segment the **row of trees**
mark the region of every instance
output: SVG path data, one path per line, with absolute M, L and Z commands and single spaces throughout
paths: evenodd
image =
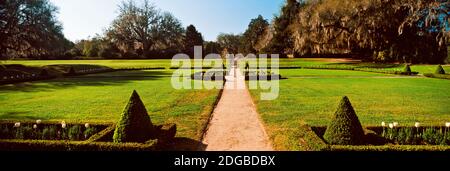
M 133 1 L 124 1 L 119 7 L 119 15 L 107 30 L 103 36 L 98 35 L 91 39 L 77 42 L 75 47 L 71 52 L 73 56 L 103 57 L 106 58 L 155 58 L 172 57 L 174 54 L 182 52 L 192 54 L 194 45 L 203 45 L 203 38 L 201 34 L 193 25 L 183 28 L 181 22 L 171 14 L 167 12 L 162 12 L 146 0 L 141 4 L 137 4 Z
M 337 55 L 343 54 L 356 56 L 367 60 L 383 62 L 437 63 L 442 63 L 447 57 L 447 48 L 450 36 L 449 29 L 450 2 L 446 0 L 328 0 L 287 0 L 281 11 L 280 15 L 275 18 L 271 26 L 270 39 L 264 44 L 268 45 L 262 49 L 273 53 L 290 54 L 298 56 Z
M 47 58 L 51 56 L 62 56 L 73 46 L 72 42 L 68 41 L 64 36 L 62 32 L 62 26 L 56 19 L 55 15 L 58 11 L 56 7 L 51 4 L 48 0 L 2 0 L 0 3 L 0 59 L 7 59 L 17 57 Z

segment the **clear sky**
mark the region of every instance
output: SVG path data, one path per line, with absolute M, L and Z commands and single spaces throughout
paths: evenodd
M 265 18 L 271 20 L 275 14 L 277 16 L 284 1 L 285 0 L 149 0 L 155 5 L 163 11 L 169 11 L 180 20 L 184 26 L 191 24 L 195 25 L 199 31 L 203 34 L 205 40 L 215 40 L 219 33 L 240 33 L 244 32 L 252 18 L 256 18 L 259 13 Z M 107 28 L 117 15 L 117 10 L 118 6 L 122 0 L 51 0 L 59 9 L 58 20 L 63 23 L 65 37 L 73 41 L 84 39 L 95 34 L 101 34 Z

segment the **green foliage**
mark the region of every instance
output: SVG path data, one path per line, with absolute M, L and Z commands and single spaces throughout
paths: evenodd
M 133 91 L 128 103 L 123 112 L 120 120 L 117 124 L 114 134 L 113 140 L 118 143 L 131 142 L 143 142 L 147 141 L 151 137 L 153 126 L 149 116 L 145 107 L 139 96 L 136 91 Z
M 82 131 L 80 126 L 79 125 L 75 125 L 71 127 L 68 130 L 68 138 L 73 141 L 81 140 L 82 138 Z
M 54 126 L 50 126 L 52 127 L 45 127 L 42 132 L 42 139 L 48 140 L 52 140 L 56 139 L 56 127 Z
M 268 29 L 269 25 L 268 21 L 264 19 L 260 14 L 257 18 L 251 20 L 249 25 L 242 38 L 242 43 L 241 47 L 244 49 L 239 52 L 242 53 L 256 53 L 257 51 L 256 47 L 258 42 L 260 41 L 266 32 L 266 29 Z
M 0 140 L 0 150 L 3 151 L 65 151 L 96 151 L 94 152 L 103 151 L 110 151 L 114 152 L 121 151 L 154 151 L 159 149 L 159 142 L 156 140 L 150 140 L 145 143 L 123 143 L 101 142 L 94 142 L 72 141 L 57 141 L 35 140 Z
M 185 35 L 183 40 L 184 48 L 185 52 L 189 54 L 191 58 L 193 58 L 194 52 L 194 47 L 197 46 L 203 46 L 204 41 L 203 38 L 202 34 L 199 32 L 197 30 L 194 25 L 189 25 L 186 29 Z
M 406 64 L 403 70 L 403 72 L 410 73 L 412 72 L 410 67 L 411 66 L 407 64 L 407 66 Z
M 0 20 L 2 33 L 0 44 L 0 59 L 6 58 L 23 57 L 32 57 L 43 58 L 51 56 L 61 56 L 65 54 L 66 49 L 70 49 L 73 44 L 65 38 L 62 32 L 62 27 L 56 18 L 57 8 L 49 0 L 29 1 L 7 0 L 2 2 L 0 6 L 1 16 Z
M 446 73 L 442 66 L 440 65 L 438 65 L 436 69 L 435 74 L 446 74 Z
M 336 112 L 324 135 L 324 139 L 330 144 L 343 145 L 357 145 L 363 143 L 364 136 L 364 132 L 357 116 L 348 98 L 349 97 L 344 96 L 340 102 Z

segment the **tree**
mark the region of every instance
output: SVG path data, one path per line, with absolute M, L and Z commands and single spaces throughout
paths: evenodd
M 239 53 L 239 49 L 241 45 L 241 43 L 242 35 L 228 34 L 222 33 L 218 35 L 217 39 L 217 43 L 219 43 L 222 48 L 227 49 L 227 52 L 237 54 L 235 53 Z
M 269 51 L 273 53 L 277 53 L 283 56 L 288 54 L 293 53 L 293 46 L 294 48 L 293 40 L 291 36 L 292 32 L 289 27 L 296 19 L 299 11 L 300 3 L 296 0 L 287 0 L 284 6 L 282 7 L 280 15 L 275 17 L 273 22 L 274 32 L 273 38 L 272 38 L 270 43 L 267 47 Z
M 362 144 L 364 137 L 364 132 L 361 124 L 348 98 L 349 97 L 344 96 L 340 102 L 338 107 L 331 122 L 327 128 L 323 138 L 330 144 L 337 145 L 358 145 Z
M 138 142 L 142 143 L 148 140 L 152 137 L 153 125 L 145 107 L 138 94 L 136 91 L 133 91 L 129 101 L 123 112 L 120 120 L 117 124 L 114 132 L 113 139 L 114 142 L 122 143 L 129 142 Z
M 445 44 L 445 40 L 448 39 L 449 35 L 447 30 L 450 2 L 443 0 L 427 0 L 423 1 L 409 0 L 387 0 L 383 1 L 361 0 L 326 0 L 324 1 L 307 1 L 300 4 L 297 17 L 289 27 L 293 32 L 292 37 L 294 41 L 294 50 L 301 55 L 354 54 L 368 60 L 380 62 L 387 62 L 422 63 L 426 62 L 431 63 L 438 63 L 443 62 L 447 55 Z
M 223 49 L 220 44 L 214 41 L 206 41 L 204 44 L 204 53 L 207 54 L 216 53 L 214 54 L 219 54 L 221 53 Z
M 142 5 L 138 5 L 133 1 L 123 2 L 119 9 L 119 15 L 117 19 L 113 21 L 113 23 L 107 33 L 107 37 L 121 50 L 123 54 L 134 55 L 144 57 L 150 56 L 151 52 L 177 48 L 181 46 L 182 38 L 184 31 L 179 20 L 169 13 L 160 14 L 160 12 L 154 5 L 150 4 L 148 0 L 144 0 Z
M 1 0 L 0 5 L 0 58 L 27 57 L 38 57 L 58 56 L 62 55 L 73 46 L 73 43 L 67 40 L 62 33 L 62 26 L 56 19 L 55 15 L 58 11 L 56 7 L 47 0 Z
M 203 46 L 204 41 L 203 38 L 202 34 L 199 32 L 197 30 L 194 25 L 189 25 L 186 29 L 186 31 L 184 39 L 184 51 L 192 57 L 193 57 L 194 53 L 194 47 L 197 46 Z
M 268 21 L 264 19 L 260 14 L 257 18 L 251 20 L 251 21 L 247 29 L 243 35 L 242 40 L 242 45 L 243 49 L 242 53 L 256 53 L 257 51 L 256 49 L 259 41 L 261 40 L 266 33 L 267 28 L 268 30 L 269 25 Z

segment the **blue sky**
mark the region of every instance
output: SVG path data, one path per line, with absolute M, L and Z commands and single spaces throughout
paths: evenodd
M 245 31 L 251 19 L 256 17 L 259 13 L 265 18 L 271 20 L 273 16 L 278 14 L 281 6 L 285 0 L 149 0 L 163 11 L 167 11 L 173 14 L 186 26 L 193 23 L 203 35 L 205 40 L 214 40 L 219 33 L 241 33 Z M 96 33 L 101 34 L 105 28 L 107 28 L 117 15 L 117 7 L 121 0 L 51 0 L 59 9 L 58 19 L 63 23 L 64 29 L 64 33 L 68 39 L 74 41 L 84 39 L 90 36 L 94 36 Z

